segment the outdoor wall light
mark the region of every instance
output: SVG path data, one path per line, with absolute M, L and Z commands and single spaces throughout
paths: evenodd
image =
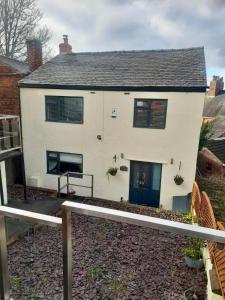
M 121 153 L 121 159 L 124 159 L 124 153 Z
M 102 136 L 101 135 L 97 135 L 97 139 L 100 140 L 102 140 Z
M 170 161 L 171 165 L 175 164 L 174 163 L 174 159 L 172 157 Z

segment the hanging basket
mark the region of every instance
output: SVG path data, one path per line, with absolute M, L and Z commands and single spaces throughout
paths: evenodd
M 114 167 L 110 167 L 106 173 L 109 177 L 109 175 L 114 176 L 117 174 L 118 168 Z
M 180 185 L 184 182 L 184 178 L 180 175 L 177 174 L 174 178 L 174 181 L 176 185 Z

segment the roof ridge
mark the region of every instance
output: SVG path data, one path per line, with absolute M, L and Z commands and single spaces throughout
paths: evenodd
M 0 60 L 1 58 L 10 60 L 14 62 L 19 63 L 26 65 L 26 62 L 18 60 L 19 59 L 12 58 L 2 55 L 0 55 Z
M 195 46 L 197 47 L 179 48 L 172 48 L 162 49 L 138 50 L 123 50 L 105 51 L 92 51 L 76 52 L 65 54 L 61 54 L 64 55 L 75 55 L 77 54 L 82 55 L 89 54 L 93 54 L 116 53 L 134 53 L 147 52 L 145 53 L 154 52 L 171 52 L 186 51 L 191 50 L 204 49 L 204 46 Z

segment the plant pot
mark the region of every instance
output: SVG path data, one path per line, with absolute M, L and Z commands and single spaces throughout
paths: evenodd
M 176 185 L 180 185 L 184 182 L 184 178 L 181 176 L 177 174 L 174 178 L 174 181 Z
M 184 257 L 186 265 L 190 268 L 195 269 L 201 269 L 203 266 L 203 259 L 199 259 L 197 260 L 187 256 Z
M 107 172 L 107 175 L 115 176 L 117 173 L 118 169 L 116 168 L 112 168 L 114 167 L 110 168 L 109 168 Z
M 187 300 L 198 300 L 199 298 L 196 294 L 192 289 L 189 289 L 185 291 L 184 294 L 184 299 Z

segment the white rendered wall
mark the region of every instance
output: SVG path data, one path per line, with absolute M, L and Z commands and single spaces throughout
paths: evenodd
M 0 164 L 0 170 L 2 179 L 3 195 L 4 199 L 4 203 L 5 205 L 8 204 L 7 188 L 6 174 L 5 165 L 5 161 L 1 161 Z M 0 195 L 0 206 L 1 204 L 1 193 Z
M 118 201 L 122 198 L 127 201 L 129 194 L 129 180 L 130 160 L 136 160 L 163 163 L 162 172 L 160 204 L 169 209 L 172 207 L 172 197 L 176 195 L 185 195 L 191 192 L 193 181 L 195 177 L 196 162 L 199 136 L 202 119 L 202 114 L 204 99 L 204 93 L 146 92 L 131 92 L 128 96 L 122 92 L 109 92 L 97 91 L 93 94 L 88 91 L 41 89 L 31 89 L 21 88 L 22 123 L 26 174 L 29 185 L 29 179 L 33 176 L 40 178 L 40 186 L 47 188 L 57 189 L 57 176 L 47 174 L 46 150 L 83 154 L 83 173 L 94 174 L 94 196 Z M 50 122 L 45 122 L 45 95 L 84 96 L 84 124 L 69 124 Z M 159 129 L 133 128 L 134 98 L 168 99 L 166 129 Z M 128 172 L 119 171 L 117 175 L 109 180 L 106 175 L 107 169 L 112 166 L 120 167 L 122 165 L 128 166 Z M 178 173 L 184 177 L 184 183 L 180 186 L 176 186 L 172 178 Z M 112 109 L 116 109 L 117 118 L 111 118 Z M 76 189 L 77 193 L 87 195 L 88 191 Z M 73 179 L 81 184 L 85 184 L 85 179 Z M 115 154 L 119 158 L 116 163 L 112 160 Z M 97 140 L 97 135 L 103 136 L 101 141 Z M 121 153 L 125 154 L 124 159 L 120 158 Z M 181 161 L 181 171 L 178 170 Z M 170 164 L 172 158 L 174 163 Z

